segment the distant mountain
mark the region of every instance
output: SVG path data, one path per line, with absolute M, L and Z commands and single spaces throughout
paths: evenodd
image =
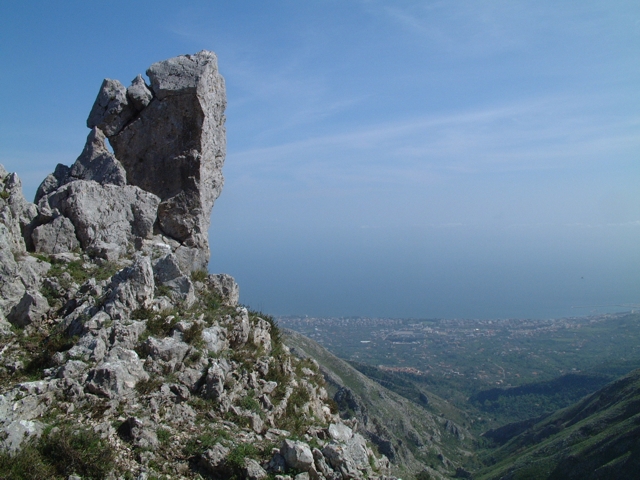
M 513 436 L 509 439 L 508 428 L 504 426 L 500 435 L 495 436 L 496 430 L 486 436 L 500 437 L 504 444 L 489 454 L 486 461 L 492 465 L 480 471 L 474 478 L 481 479 L 617 479 L 637 479 L 640 471 L 640 368 L 613 382 L 570 407 L 561 410 L 532 425 L 514 425 L 512 429 Z

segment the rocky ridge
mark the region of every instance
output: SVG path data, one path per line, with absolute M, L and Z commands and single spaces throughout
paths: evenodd
M 209 215 L 223 185 L 225 90 L 214 53 L 204 51 L 156 63 L 148 69 L 149 85 L 138 75 L 127 89 L 117 80 L 105 79 L 86 123 L 91 130 L 82 153 L 71 167 L 60 165 L 39 185 L 34 204 L 25 200 L 18 177 L 0 169 L 0 477 L 19 478 L 289 478 L 306 479 L 388 478 L 389 460 L 374 452 L 357 429 L 357 422 L 342 421 L 328 395 L 317 361 L 292 356 L 271 317 L 239 305 L 239 287 L 228 274 L 207 274 Z

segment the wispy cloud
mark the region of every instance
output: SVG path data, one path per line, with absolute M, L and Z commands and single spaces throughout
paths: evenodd
M 610 165 L 616 161 L 627 161 L 631 152 L 640 148 L 640 117 L 620 118 L 604 122 L 601 116 L 591 115 L 582 98 L 548 98 L 515 103 L 499 107 L 473 110 L 454 114 L 432 115 L 375 124 L 279 144 L 274 146 L 229 152 L 233 162 L 249 176 L 280 172 L 304 181 L 304 176 L 356 180 L 359 175 L 364 181 L 395 181 L 423 180 L 422 175 L 461 174 L 577 168 Z M 597 100 L 590 98 L 591 106 Z
M 517 49 L 526 45 L 532 12 L 527 12 L 522 3 L 510 2 L 454 2 L 441 1 L 437 2 L 421 3 L 412 2 L 390 6 L 385 2 L 369 2 L 369 10 L 386 17 L 404 31 L 429 44 L 431 48 L 437 48 L 451 55 L 462 56 L 484 56 Z M 527 18 L 530 22 L 523 22 Z

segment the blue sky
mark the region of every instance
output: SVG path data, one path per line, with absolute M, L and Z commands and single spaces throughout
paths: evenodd
M 0 4 L 0 163 L 21 176 L 27 197 L 32 197 L 40 181 L 59 163 L 71 164 L 81 152 L 87 132 L 85 121 L 103 78 L 117 78 L 126 84 L 155 61 L 204 49 L 216 51 L 228 93 L 226 184 L 211 216 L 212 271 L 232 273 L 241 285 L 241 301 L 274 314 L 355 315 L 407 317 L 543 317 L 616 310 L 618 304 L 640 304 L 640 9 L 633 1 L 386 1 L 364 0 L 148 2 L 26 1 Z

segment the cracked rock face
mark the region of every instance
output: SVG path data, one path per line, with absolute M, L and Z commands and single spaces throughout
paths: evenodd
M 140 112 L 119 132 L 108 136 L 116 156 L 126 171 L 128 183 L 155 194 L 161 199 L 158 214 L 159 225 L 164 234 L 199 252 L 192 260 L 194 269 L 205 267 L 209 256 L 208 237 L 211 209 L 223 186 L 222 167 L 226 151 L 225 120 L 226 95 L 224 81 L 217 69 L 217 59 L 212 52 L 203 51 L 197 54 L 181 56 L 153 64 L 147 71 L 151 84 L 149 90 L 154 96 Z M 143 90 L 139 79 L 135 78 L 130 98 L 148 98 L 141 94 L 134 97 L 133 91 Z M 145 102 L 135 100 L 137 108 Z

